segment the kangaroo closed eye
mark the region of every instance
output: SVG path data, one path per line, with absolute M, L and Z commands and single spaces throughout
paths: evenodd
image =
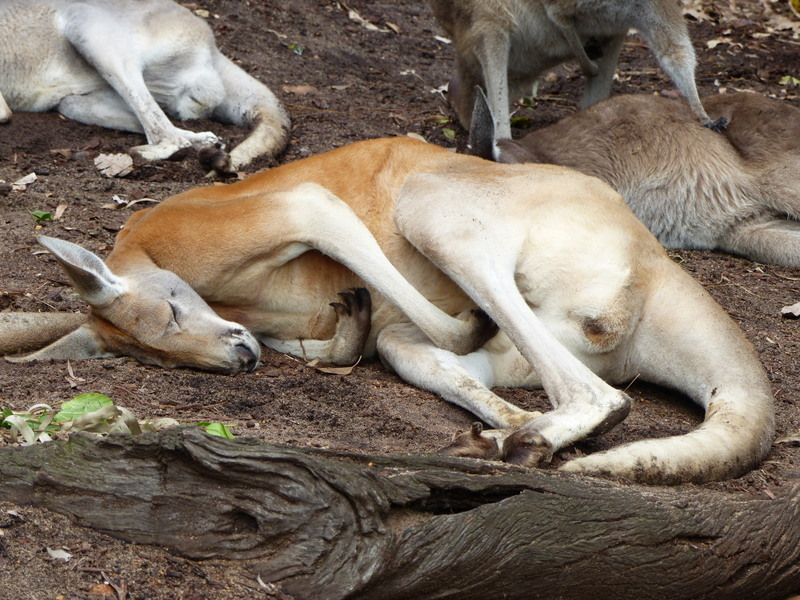
M 171 318 L 170 323 L 174 323 L 178 326 L 180 320 L 181 312 L 177 306 L 173 302 L 168 302 L 171 312 Z

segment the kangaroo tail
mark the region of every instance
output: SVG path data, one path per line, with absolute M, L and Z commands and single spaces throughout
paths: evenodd
M 573 460 L 563 465 L 562 470 L 618 476 L 637 482 L 666 485 L 687 482 L 706 482 L 740 476 L 758 465 L 770 449 L 774 436 L 774 406 L 769 381 L 754 349 L 737 326 L 706 292 L 674 263 L 669 263 L 674 270 L 661 280 L 662 285 L 650 296 L 635 334 L 629 359 L 634 373 L 639 372 L 645 380 L 675 388 L 685 393 L 706 410 L 704 421 L 696 430 L 684 435 L 633 442 L 613 449 Z
M 87 315 L 78 313 L 56 313 L 0 313 L 0 356 L 39 349 L 75 330 L 86 322 Z
M 701 483 L 741 476 L 757 466 L 769 450 L 774 433 L 771 403 L 771 396 L 767 393 L 750 394 L 740 390 L 740 394 L 727 394 L 709 406 L 704 423 L 696 430 L 684 435 L 634 442 L 606 451 L 575 459 L 562 466 L 562 470 L 620 477 L 640 483 L 671 485 L 687 482 Z

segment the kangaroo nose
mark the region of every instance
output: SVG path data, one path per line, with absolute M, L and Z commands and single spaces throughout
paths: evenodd
M 242 342 L 235 345 L 237 354 L 248 372 L 252 372 L 258 365 L 260 354 L 257 348 L 254 350 L 248 345 Z

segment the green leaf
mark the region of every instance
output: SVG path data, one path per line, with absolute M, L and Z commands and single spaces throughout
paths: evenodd
M 292 43 L 287 47 L 292 51 L 293 51 L 296 55 L 301 56 L 305 50 L 304 47 L 296 43 Z
M 511 127 L 516 128 L 525 129 L 531 127 L 533 123 L 532 118 L 523 116 L 518 116 L 511 119 Z
M 784 75 L 779 81 L 779 85 L 788 86 L 795 86 L 800 85 L 800 80 L 796 77 L 789 75 Z
M 37 211 L 29 211 L 31 215 L 35 217 L 37 223 L 44 221 L 48 221 L 52 220 L 52 214 L 49 212 L 40 211 L 36 210 Z
M 235 437 L 232 433 L 227 426 L 221 423 L 201 423 L 200 426 L 204 426 L 205 431 L 209 434 L 228 439 L 232 439 Z
M 449 128 L 442 128 L 442 132 L 445 138 L 451 140 L 455 139 L 456 135 L 456 134 L 454 130 Z
M 54 420 L 58 422 L 74 420 L 83 415 L 100 409 L 107 406 L 113 406 L 113 401 L 108 397 L 102 394 L 96 393 L 87 393 L 78 396 L 62 405 L 61 410 L 56 416 Z

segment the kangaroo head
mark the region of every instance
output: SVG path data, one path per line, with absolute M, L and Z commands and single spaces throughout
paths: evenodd
M 91 314 L 84 325 L 43 349 L 23 359 L 75 359 L 116 356 L 131 356 L 145 363 L 168 367 L 191 367 L 215 372 L 232 373 L 256 368 L 260 353 L 258 343 L 246 329 L 235 323 L 224 320 L 185 282 L 172 272 L 161 269 L 150 263 L 130 267 L 122 276 L 115 275 L 98 256 L 72 243 L 40 235 L 39 242 L 52 253 L 64 269 L 81 297 L 91 306 Z

